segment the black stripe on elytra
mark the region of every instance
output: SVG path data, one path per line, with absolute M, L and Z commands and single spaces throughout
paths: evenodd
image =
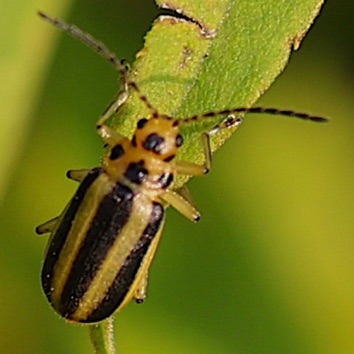
M 79 304 L 80 300 L 86 292 L 105 258 L 112 245 L 120 234 L 121 230 L 128 220 L 132 209 L 134 195 L 131 189 L 119 183 L 117 183 L 111 191 L 103 198 L 87 232 L 85 239 L 81 246 L 77 256 L 74 262 L 61 296 L 61 305 L 60 312 L 64 317 L 68 317 L 75 312 Z
M 100 321 L 110 316 L 120 305 L 126 296 L 138 272 L 144 258 L 154 238 L 160 229 L 164 214 L 164 207 L 159 203 L 153 201 L 153 209 L 150 216 L 150 220 L 133 250 L 126 259 L 123 265 L 101 303 L 96 308 L 88 317 L 84 322 L 90 323 Z
M 65 243 L 77 211 L 81 204 L 87 192 L 92 184 L 99 176 L 104 171 L 100 168 L 95 168 L 90 171 L 81 183 L 76 193 L 72 199 L 61 221 L 60 225 L 53 236 L 48 247 L 41 275 L 42 287 L 49 301 L 51 302 L 52 284 L 53 271 L 62 249 Z

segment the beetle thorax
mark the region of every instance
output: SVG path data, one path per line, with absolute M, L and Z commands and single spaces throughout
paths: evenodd
M 145 190 L 147 193 L 150 189 L 154 194 L 162 192 L 171 184 L 174 178 L 175 169 L 175 165 L 173 161 L 179 148 L 183 142 L 178 125 L 178 121 L 170 118 L 160 116 L 149 120 L 144 118 L 139 120 L 137 124 L 137 128 L 131 141 L 124 139 L 112 147 L 110 151 L 104 160 L 104 168 L 111 178 L 118 181 L 122 181 L 129 184 L 132 188 Z

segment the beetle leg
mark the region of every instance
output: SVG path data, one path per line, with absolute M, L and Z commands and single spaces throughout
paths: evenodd
M 38 235 L 42 235 L 43 234 L 52 232 L 56 224 L 59 217 L 56 217 L 52 219 L 38 226 L 37 226 L 35 230 Z
M 99 135 L 100 135 L 106 146 L 113 146 L 118 143 L 122 140 L 126 138 L 125 137 L 109 126 L 104 124 L 105 125 L 97 126 L 97 131 Z
M 120 75 L 119 86 L 119 91 L 116 97 L 109 105 L 98 120 L 97 125 L 105 124 L 105 122 L 115 114 L 116 114 L 120 107 L 125 103 L 129 96 L 128 85 L 128 79 L 129 67 L 125 60 L 121 60 L 119 63 L 119 67 L 118 70 Z
M 134 300 L 135 298 L 136 303 L 141 303 L 146 299 L 147 295 L 148 276 L 148 273 L 146 272 L 147 273 L 143 276 L 141 281 L 137 288 L 137 289 L 134 295 Z
M 198 221 L 200 218 L 200 214 L 199 212 L 194 205 L 183 196 L 175 191 L 169 190 L 168 189 L 162 194 L 161 199 L 162 199 L 166 202 L 172 206 L 179 212 L 186 217 L 192 221 Z
M 230 115 L 223 122 L 219 124 L 214 126 L 209 132 L 203 133 L 201 137 L 202 141 L 205 160 L 204 164 L 201 165 L 186 161 L 176 161 L 176 173 L 181 174 L 195 176 L 203 175 L 209 172 L 211 168 L 212 160 L 212 153 L 210 143 L 210 137 L 216 134 L 224 129 L 235 127 L 242 123 L 242 119 L 241 118 Z
M 181 174 L 194 176 L 203 175 L 210 171 L 212 162 L 212 155 L 210 143 L 210 137 L 223 129 L 234 127 L 240 124 L 242 121 L 241 119 L 233 116 L 229 116 L 221 123 L 215 126 L 208 132 L 201 135 L 205 159 L 204 164 L 198 164 L 187 161 L 178 161 L 175 163 L 176 173 Z M 200 217 L 200 214 L 195 206 L 189 193 L 187 187 L 183 186 L 179 193 L 169 190 L 168 190 L 162 195 L 162 199 L 171 205 L 183 215 L 193 221 L 198 221 Z
M 210 141 L 210 137 L 208 133 L 203 133 L 201 137 L 202 139 L 205 160 L 204 164 L 197 164 L 192 162 L 186 161 L 176 161 L 175 165 L 176 173 L 186 175 L 194 176 L 198 176 L 203 175 L 208 173 L 211 167 L 211 154 Z
M 106 124 L 105 122 L 118 111 L 119 107 L 125 102 L 128 96 L 128 93 L 125 88 L 124 90 L 120 92 L 115 100 L 111 103 L 103 114 L 99 119 L 96 126 L 97 132 L 101 137 L 105 144 L 110 145 L 108 146 L 113 146 L 118 143 L 126 137 L 120 134 L 114 129 Z
M 97 126 L 103 125 L 110 118 L 115 114 L 117 113 L 119 109 L 126 101 L 129 96 L 128 90 L 127 88 L 127 84 L 126 82 L 122 84 L 121 85 L 121 89 L 120 91 L 114 100 L 110 103 L 106 109 L 100 117 L 97 123 Z
M 146 299 L 147 295 L 148 275 L 148 271 L 160 240 L 163 228 L 163 223 L 152 242 L 150 247 L 146 254 L 145 258 L 142 264 L 142 268 L 136 286 L 134 286 L 134 291 L 132 297 L 126 297 L 130 299 L 133 297 L 137 303 L 142 303 Z
M 190 192 L 187 186 L 185 185 L 183 186 L 177 190 L 177 193 L 183 198 L 191 205 L 197 210 L 197 208 L 192 197 Z
M 120 75 L 120 89 L 118 94 L 116 97 L 109 105 L 100 117 L 96 125 L 97 131 L 100 136 L 101 136 L 105 143 L 112 146 L 122 139 L 124 137 L 106 124 L 106 121 L 116 114 L 121 106 L 126 102 L 129 96 L 128 85 L 128 80 L 129 66 L 123 59 L 120 63 L 121 67 L 119 71 Z
M 66 174 L 66 175 L 68 178 L 78 182 L 81 182 L 87 175 L 91 170 L 89 169 L 80 169 L 76 170 L 68 170 Z

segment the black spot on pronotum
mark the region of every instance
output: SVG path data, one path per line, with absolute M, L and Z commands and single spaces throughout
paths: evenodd
M 157 154 L 160 154 L 162 150 L 165 140 L 165 139 L 156 133 L 151 133 L 145 140 L 143 143 L 143 146 L 146 150 L 151 151 Z
M 176 147 L 178 147 L 182 146 L 183 142 L 183 138 L 181 134 L 178 134 L 175 141 Z
M 119 158 L 124 155 L 124 150 L 122 146 L 123 145 L 118 144 L 114 146 L 111 151 L 110 156 L 109 155 L 110 160 L 115 160 Z
M 136 140 L 136 136 L 134 135 L 131 141 L 132 144 L 135 148 L 137 145 Z
M 141 184 L 144 180 L 146 175 L 148 174 L 148 170 L 145 167 L 144 161 L 140 160 L 139 162 L 130 163 L 124 175 L 130 181 L 137 184 Z
M 164 173 L 160 176 L 159 181 L 160 185 L 161 183 L 161 188 L 167 188 L 172 182 L 174 178 L 173 174 L 171 173 Z
M 165 160 L 162 161 L 166 162 L 169 162 L 173 160 L 175 157 L 174 153 L 173 155 L 171 155 L 163 159 Z
M 148 121 L 148 119 L 144 118 L 140 119 L 137 123 L 137 127 L 138 129 L 142 129 L 146 124 Z

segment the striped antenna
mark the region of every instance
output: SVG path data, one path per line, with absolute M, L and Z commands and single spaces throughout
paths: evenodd
M 38 14 L 41 18 L 49 22 L 58 28 L 67 33 L 76 39 L 82 42 L 99 54 L 113 66 L 115 70 L 119 72 L 122 85 L 124 87 L 128 86 L 135 90 L 140 98 L 151 112 L 153 118 L 161 117 L 162 116 L 175 119 L 175 117 L 159 114 L 157 110 L 143 93 L 135 82 L 128 79 L 129 67 L 125 60 L 119 60 L 113 52 L 109 50 L 107 46 L 89 34 L 85 32 L 76 26 L 51 17 L 43 12 L 39 11 Z M 220 124 L 214 127 L 213 130 L 218 128 L 235 126 L 234 125 L 239 123 L 240 119 L 232 115 L 249 113 L 256 114 L 265 114 L 278 115 L 312 121 L 319 123 L 328 121 L 327 118 L 289 110 L 283 110 L 275 108 L 253 107 L 237 107 L 237 108 L 206 112 L 202 114 L 198 114 L 178 120 L 179 124 L 187 124 L 193 122 L 197 122 L 207 118 L 211 118 L 219 116 L 231 116 Z
M 90 48 L 96 52 L 113 66 L 115 70 L 119 72 L 122 77 L 126 77 L 129 69 L 127 64 L 125 60 L 119 60 L 113 52 L 109 50 L 107 46 L 95 38 L 91 35 L 85 32 L 76 26 L 71 24 L 68 24 L 58 19 L 53 18 L 49 16 L 44 12 L 38 11 L 38 15 L 43 19 L 47 21 L 61 30 L 67 33 L 76 39 L 85 44 Z
M 187 124 L 191 122 L 197 122 L 202 120 L 206 118 L 210 118 L 218 116 L 230 116 L 231 118 L 225 121 L 228 127 L 234 125 L 234 120 L 238 120 L 238 118 L 233 118 L 232 120 L 232 115 L 239 114 L 244 114 L 248 113 L 257 114 L 265 114 L 278 115 L 306 120 L 307 120 L 319 123 L 326 122 L 329 120 L 323 117 L 312 115 L 305 113 L 298 112 L 290 110 L 284 110 L 275 108 L 253 107 L 237 107 L 235 108 L 209 112 L 185 118 L 181 120 L 181 124 Z

